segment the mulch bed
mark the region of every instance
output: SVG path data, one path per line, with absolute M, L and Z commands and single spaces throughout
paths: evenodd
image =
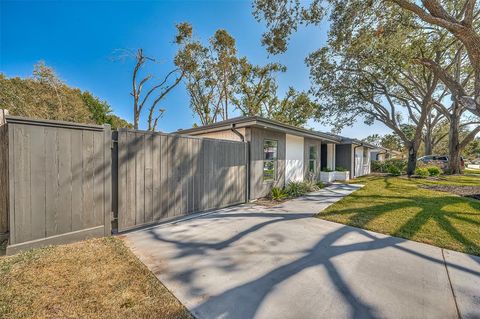
M 451 193 L 465 197 L 473 198 L 479 200 L 480 200 L 480 186 L 469 186 L 447 185 L 423 185 L 419 187 L 421 187 L 427 189 Z

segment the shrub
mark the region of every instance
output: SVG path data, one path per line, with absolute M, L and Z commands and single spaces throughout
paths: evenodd
M 286 187 L 284 191 L 287 196 L 293 198 L 305 195 L 307 193 L 319 190 L 319 189 L 324 187 L 323 183 L 314 181 L 315 180 L 307 180 L 303 182 L 290 182 Z
M 316 182 L 316 187 L 319 189 L 323 189 L 325 186 L 323 182 L 319 181 Z
M 439 167 L 435 166 L 428 166 L 427 169 L 430 176 L 438 176 L 442 174 L 443 174 L 443 172 Z
M 320 170 L 323 172 L 333 172 L 333 170 L 329 168 L 325 167 L 324 167 Z
M 298 182 L 291 182 L 286 186 L 285 191 L 285 193 L 290 197 L 297 197 L 305 195 L 308 192 L 306 191 L 304 183 Z
M 347 169 L 341 166 L 337 166 L 339 167 L 336 167 L 335 171 L 342 172 L 346 172 L 347 170 Z
M 319 189 L 318 185 L 317 187 L 317 182 L 314 180 L 309 180 L 307 179 L 306 181 L 302 183 L 304 188 L 306 191 L 307 192 L 311 192 L 318 191 Z
M 386 172 L 386 166 L 384 161 L 372 160 L 371 163 L 371 171 L 373 172 L 377 172 L 382 173 Z
M 396 167 L 401 173 L 406 172 L 407 165 L 407 161 L 403 159 L 389 159 L 385 161 L 385 164 L 388 170 L 389 167 Z
M 273 200 L 274 200 L 278 201 L 286 198 L 287 196 L 286 192 L 282 189 L 277 187 L 273 187 L 271 190 L 270 194 L 270 198 Z
M 415 175 L 416 175 L 423 178 L 427 177 L 429 175 L 429 171 L 428 168 L 424 167 L 417 167 L 415 171 Z
M 387 169 L 387 171 L 390 175 L 395 176 L 399 176 L 403 173 L 402 172 L 398 167 L 394 166 L 389 166 Z

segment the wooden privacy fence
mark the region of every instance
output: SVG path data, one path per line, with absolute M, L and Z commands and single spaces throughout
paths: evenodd
M 109 235 L 111 231 L 111 134 L 109 126 L 85 125 L 65 122 L 27 119 L 7 116 L 7 128 L 8 140 L 8 197 L 9 241 L 7 248 L 8 254 L 27 248 L 43 246 L 49 244 L 63 243 L 83 239 L 88 237 Z
M 0 236 L 8 237 L 7 255 L 21 250 L 53 244 L 65 243 L 92 237 L 106 236 L 112 234 L 112 222 L 119 232 L 191 214 L 246 202 L 247 198 L 248 170 L 248 144 L 241 142 L 200 138 L 123 129 L 112 133 L 109 126 L 86 125 L 66 122 L 29 119 L 7 115 L 7 125 L 0 125 Z
M 118 230 L 122 231 L 190 214 L 246 202 L 248 154 L 246 143 L 231 141 L 147 132 L 123 129 L 114 133 L 117 140 L 116 154 L 118 154 L 117 163 L 114 159 L 114 183 L 118 192 L 113 194 L 119 206 L 115 208 L 118 219 Z

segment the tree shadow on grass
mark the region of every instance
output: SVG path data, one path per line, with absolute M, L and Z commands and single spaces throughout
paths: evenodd
M 439 229 L 448 233 L 455 242 L 463 247 L 462 251 L 471 254 L 480 255 L 480 247 L 475 241 L 468 238 L 463 235 L 461 230 L 456 228 L 450 220 L 453 219 L 468 224 L 476 226 L 480 226 L 480 202 L 455 196 L 436 197 L 414 196 L 402 196 L 362 195 L 352 194 L 351 197 L 364 198 L 372 199 L 374 204 L 359 208 L 348 208 L 319 214 L 319 217 L 329 220 L 336 221 L 336 216 L 346 215 L 350 215 L 346 224 L 357 227 L 370 229 L 375 231 L 386 232 L 394 236 L 410 239 L 418 233 L 425 225 L 431 221 L 435 222 Z M 407 217 L 399 215 L 391 215 L 391 227 L 395 224 L 399 224 L 395 230 L 378 229 L 383 226 L 368 225 L 378 218 L 386 214 L 396 214 L 396 211 L 403 211 L 410 210 L 407 216 L 414 215 L 406 220 Z M 458 205 L 468 205 L 474 212 L 478 210 L 478 214 L 473 213 L 457 212 L 448 211 L 447 206 Z M 454 246 L 447 243 L 443 243 L 436 240 L 434 232 L 430 241 L 443 247 L 458 250 Z M 473 216 L 477 216 L 478 220 L 468 218 Z M 383 202 L 375 203 L 375 199 L 381 200 Z

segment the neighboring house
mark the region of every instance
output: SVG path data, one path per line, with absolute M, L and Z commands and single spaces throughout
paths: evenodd
M 402 159 L 404 158 L 404 154 L 402 152 L 385 148 L 381 147 L 377 147 L 373 149 L 372 149 L 370 153 L 370 156 L 371 160 L 381 161 L 385 161 L 387 159 Z
M 238 117 L 208 125 L 179 131 L 176 133 L 211 138 L 250 142 L 249 185 L 250 199 L 260 198 L 268 195 L 272 187 L 282 187 L 292 181 L 302 181 L 307 177 L 319 178 L 321 169 L 335 170 L 336 166 L 341 166 L 349 171 L 352 178 L 370 173 L 370 150 L 373 146 L 359 141 L 332 134 L 309 130 L 289 125 L 260 117 L 255 116 L 251 117 Z

